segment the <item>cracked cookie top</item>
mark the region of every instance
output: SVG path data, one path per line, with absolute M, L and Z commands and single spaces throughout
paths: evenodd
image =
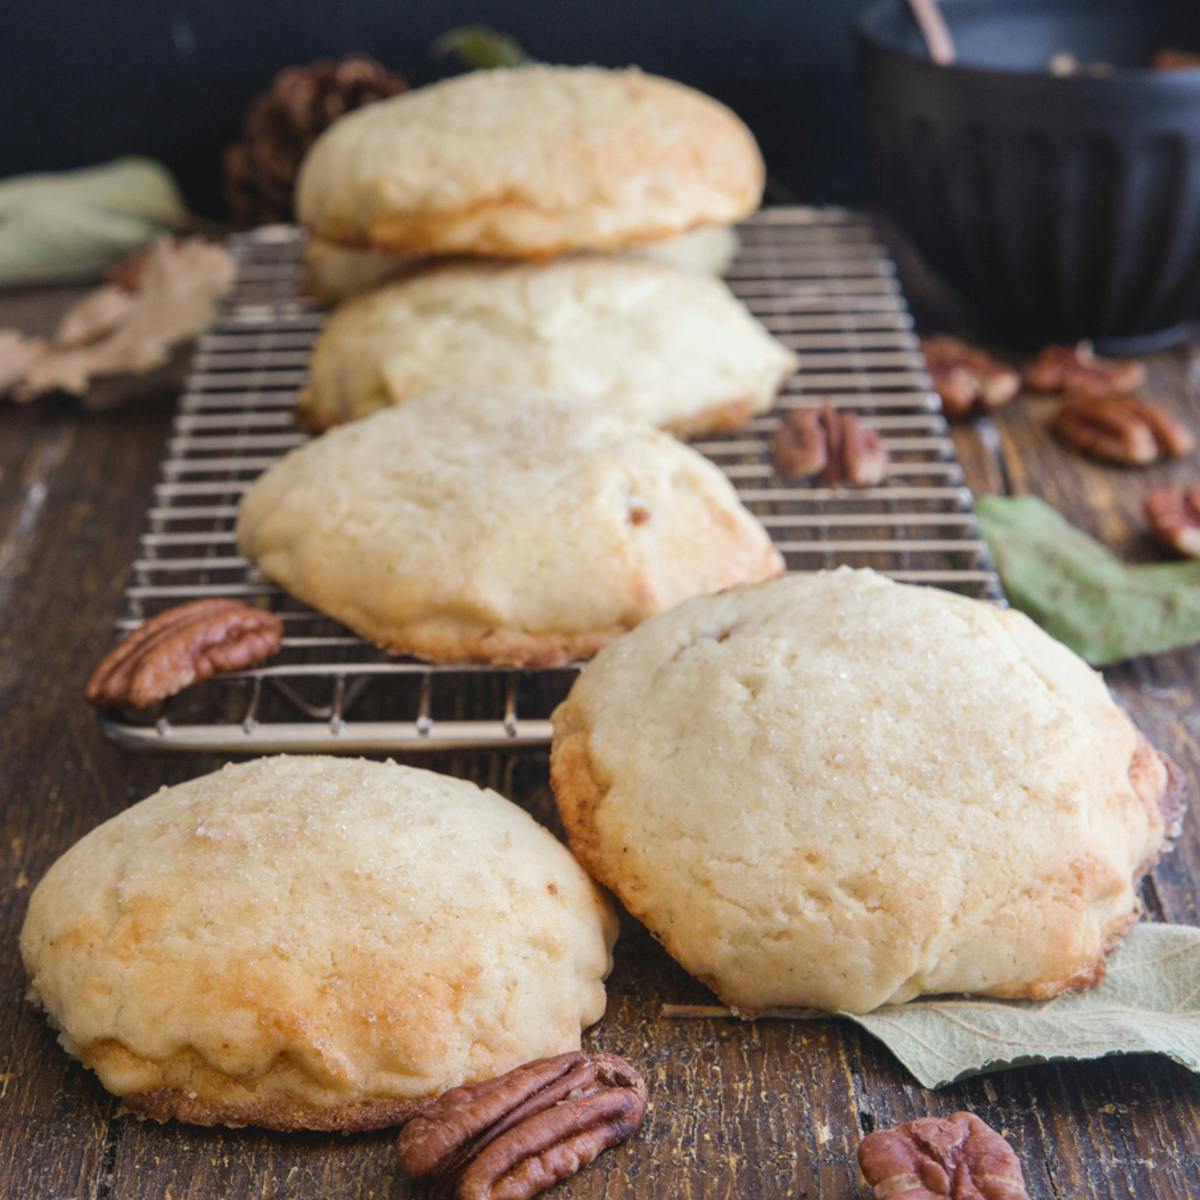
M 895 584 L 872 572 L 844 570 L 788 578 L 686 602 L 605 649 L 584 671 L 555 717 L 551 778 L 575 855 L 645 923 L 679 961 L 733 1006 L 751 1010 L 784 1005 L 859 1012 L 935 992 L 1042 998 L 1098 979 L 1106 951 L 1137 915 L 1137 879 L 1163 849 L 1177 817 L 1167 766 L 1111 698 L 1100 676 L 1019 613 L 935 589 Z
M 517 806 L 466 781 L 394 764 L 321 757 L 282 756 L 236 765 L 161 791 L 93 830 L 53 865 L 32 895 L 20 943 L 33 997 L 61 1032 L 61 1042 L 133 1110 L 160 1120 L 351 1130 L 393 1124 L 451 1086 L 491 1078 L 533 1058 L 578 1049 L 581 1028 L 601 1018 L 616 926 L 610 907 L 560 843 Z

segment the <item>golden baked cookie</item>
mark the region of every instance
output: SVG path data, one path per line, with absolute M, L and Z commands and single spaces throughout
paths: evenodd
M 684 85 L 638 71 L 540 65 L 465 74 L 362 108 L 341 118 L 317 140 L 300 167 L 296 199 L 298 218 L 311 234 L 330 241 L 412 255 L 455 254 L 540 257 L 581 249 L 607 249 L 669 237 L 701 226 L 732 224 L 759 207 L 764 177 L 763 162 L 750 130 L 724 105 Z
M 595 255 L 563 258 L 547 263 L 459 262 L 420 271 L 343 305 L 329 318 L 314 348 L 308 384 L 298 400 L 297 420 L 305 429 L 322 430 L 438 388 L 551 390 L 577 396 L 608 412 L 651 423 L 681 436 L 734 428 L 771 407 L 781 383 L 795 369 L 796 358 L 764 329 L 719 279 L 633 258 Z
M 296 1129 L 360 1130 L 399 1123 L 419 1105 L 454 1085 L 493 1077 L 533 1058 L 579 1048 L 581 1028 L 601 1018 L 616 926 L 610 906 L 558 841 L 514 804 L 471 783 L 393 764 L 319 757 L 277 757 L 236 765 L 159 792 L 93 830 L 53 865 L 32 895 L 20 945 L 33 997 L 60 1031 L 60 1041 L 133 1111 L 159 1120 Z
M 406 274 L 427 260 L 372 249 L 344 246 L 312 236 L 306 243 L 304 253 L 304 289 L 323 305 L 334 305 Z M 733 228 L 713 225 L 654 242 L 641 243 L 624 249 L 621 253 L 663 262 L 688 270 L 719 275 L 726 271 L 736 256 L 740 241 Z
M 1017 612 L 938 590 L 895 584 L 867 570 L 797 576 L 688 601 L 609 646 L 583 672 L 554 716 L 552 781 L 569 840 L 578 858 L 638 916 L 681 964 L 731 1005 L 752 1010 L 784 1005 L 861 1012 L 928 993 L 970 993 L 1040 1000 L 1099 979 L 1107 950 L 1139 913 L 1135 884 L 1167 844 L 1181 811 L 1170 769 L 1110 697 L 1100 676 Z
M 762 527 L 740 503 L 727 479 L 710 461 L 662 432 L 573 399 L 529 392 L 428 393 L 336 429 L 294 451 L 259 478 L 243 498 L 236 532 L 240 550 L 285 589 L 384 647 L 439 661 L 479 661 L 547 667 L 590 655 L 618 634 L 690 595 L 779 574 L 783 564 Z
M 390 254 L 372 249 L 344 246 L 316 237 L 309 237 L 304 244 L 302 289 L 324 306 L 338 305 L 345 300 L 402 277 L 425 261 L 411 256 Z
M 723 275 L 733 263 L 740 248 L 740 240 L 734 228 L 722 225 L 702 227 L 656 241 L 638 243 L 625 248 L 621 252 L 705 274 Z

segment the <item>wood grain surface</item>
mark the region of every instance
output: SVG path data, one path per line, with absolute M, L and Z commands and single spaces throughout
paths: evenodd
M 16 940 L 30 889 L 51 862 L 86 831 L 153 790 L 216 767 L 216 759 L 128 756 L 107 744 L 80 696 L 87 671 L 107 645 L 167 429 L 171 398 L 130 410 L 89 417 L 68 401 L 0 409 L 0 805 L 0 1195 L 7 1200 L 168 1200 L 378 1200 L 416 1195 L 394 1170 L 390 1136 L 298 1136 L 153 1125 L 125 1116 L 90 1074 L 66 1057 L 41 1015 L 26 1003 Z M 672 1022 L 659 1018 L 661 1002 L 706 1002 L 708 993 L 676 967 L 641 929 L 626 919 L 610 984 L 610 1012 L 588 1042 L 629 1055 L 646 1073 L 653 1110 L 639 1135 L 554 1192 L 564 1200 L 821 1197 L 827 1200 L 862 1197 L 853 1156 L 862 1133 L 921 1114 L 971 1109 L 1011 1138 L 1024 1163 L 1033 1197 L 1137 1199 L 1200 1197 L 1200 1080 L 1169 1062 L 1144 1056 L 1007 1071 L 934 1092 L 914 1085 L 885 1051 L 857 1029 L 836 1022 Z M 1047 402 L 1022 398 L 991 427 L 963 426 L 955 435 L 970 481 L 978 491 L 1036 492 L 1131 559 L 1157 555 L 1143 533 L 1140 500 L 1152 486 L 1197 480 L 1196 461 L 1136 472 L 1090 465 L 1057 445 L 1046 430 Z M 1153 740 L 1175 758 L 1200 796 L 1200 649 L 1131 663 L 1107 672 L 1109 682 Z M 411 760 L 495 787 L 554 825 L 545 753 L 457 753 Z M 1145 886 L 1146 905 L 1155 919 L 1198 923 L 1200 839 L 1194 814 L 1178 847 Z M 1153 388 L 1200 428 L 1200 399 L 1189 349 L 1154 356 Z M 0 324 L 46 325 L 65 299 L 57 293 L 0 299 Z

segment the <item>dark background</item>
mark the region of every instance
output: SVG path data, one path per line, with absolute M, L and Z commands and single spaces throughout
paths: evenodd
M 436 35 L 458 24 L 483 23 L 514 35 L 534 57 L 548 61 L 639 66 L 701 87 L 737 109 L 760 138 L 772 176 L 805 202 L 862 201 L 869 193 L 854 83 L 853 17 L 863 0 L 600 0 L 585 5 L 523 0 L 430 0 L 419 5 L 393 0 L 73 0 L 7 0 L 0 28 L 0 175 L 94 164 L 131 152 L 160 158 L 177 174 L 193 207 L 210 214 L 220 213 L 220 147 L 236 139 L 247 103 L 283 66 L 353 51 L 368 52 L 416 85 L 458 69 L 429 52 Z

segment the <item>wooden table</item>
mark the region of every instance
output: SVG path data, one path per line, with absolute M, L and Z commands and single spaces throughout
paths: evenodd
M 414 1194 L 395 1172 L 389 1133 L 349 1138 L 159 1126 L 124 1116 L 94 1078 L 60 1051 L 42 1016 L 26 1004 L 16 941 L 30 889 L 54 859 L 84 833 L 155 789 L 216 768 L 216 758 L 132 757 L 107 745 L 80 694 L 88 669 L 107 645 L 165 437 L 172 404 L 167 401 L 99 416 L 84 415 L 69 401 L 0 408 L 0 795 L 0 1195 L 10 1200 L 162 1198 L 201 1200 L 377 1200 Z M 884 1049 L 849 1025 L 831 1022 L 675 1022 L 659 1019 L 661 1002 L 705 1002 L 707 992 L 678 969 L 646 934 L 626 919 L 609 988 L 610 1013 L 588 1042 L 629 1055 L 646 1072 L 653 1109 L 641 1135 L 553 1193 L 564 1198 L 861 1198 L 853 1158 L 862 1133 L 919 1115 L 970 1109 L 1010 1136 L 1021 1153 L 1034 1197 L 1200 1197 L 1200 1079 L 1166 1061 L 1145 1056 L 1007 1071 L 934 1092 L 917 1087 Z M 1154 555 L 1142 532 L 1140 499 L 1152 486 L 1195 479 L 1195 461 L 1161 469 L 1125 471 L 1089 465 L 1056 445 L 1045 431 L 1046 403 L 1023 398 L 1000 418 L 995 438 L 967 426 L 955 434 L 970 480 L 976 491 L 1037 492 L 1130 558 Z M 1200 649 L 1131 663 L 1106 673 L 1110 683 L 1154 741 L 1175 758 L 1200 796 Z M 545 753 L 455 753 L 412 761 L 492 786 L 553 823 Z M 1144 887 L 1145 903 L 1154 919 L 1199 923 L 1200 817 L 1193 813 L 1180 844 Z M 1200 427 L 1200 390 L 1189 375 L 1190 352 L 1178 349 L 1153 359 L 1154 384 Z M 0 325 L 49 323 L 61 296 L 25 295 L 0 301 Z

